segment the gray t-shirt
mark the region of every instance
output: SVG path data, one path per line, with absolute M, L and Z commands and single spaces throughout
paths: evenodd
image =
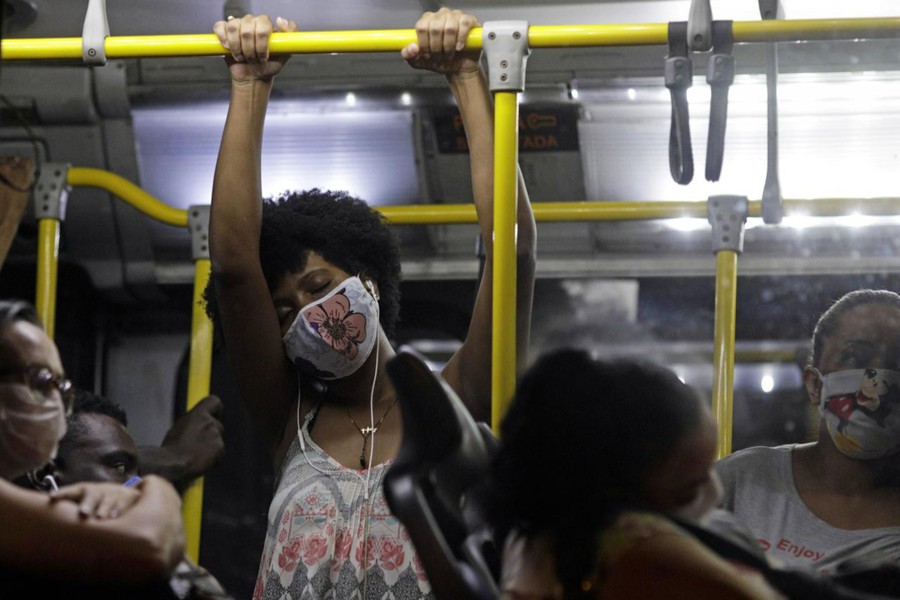
M 814 515 L 801 500 L 794 482 L 791 455 L 794 444 L 775 447 L 753 447 L 735 453 L 717 462 L 715 468 L 722 481 L 724 489 L 724 508 L 733 512 L 737 521 L 750 529 L 769 557 L 790 566 L 812 567 L 823 573 L 834 572 L 836 565 L 849 558 L 889 558 L 900 562 L 900 526 L 859 530 L 846 530 L 832 527 Z

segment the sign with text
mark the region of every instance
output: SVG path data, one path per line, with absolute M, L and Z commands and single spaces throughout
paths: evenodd
M 562 104 L 558 105 L 535 105 L 519 106 L 519 152 L 540 152 L 579 151 L 577 122 L 578 118 L 578 106 Z M 437 109 L 434 114 L 434 122 L 439 152 L 444 154 L 467 153 L 468 147 L 462 120 L 457 108 Z

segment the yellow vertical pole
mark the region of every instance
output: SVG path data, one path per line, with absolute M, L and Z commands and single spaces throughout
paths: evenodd
M 190 345 L 187 402 L 187 410 L 191 410 L 197 403 L 209 394 L 211 367 L 213 327 L 203 308 L 202 294 L 210 277 L 211 264 L 209 259 L 197 259 L 195 263 L 195 274 L 192 313 L 192 327 Z M 199 562 L 200 539 L 203 497 L 203 478 L 198 478 L 186 490 L 183 497 L 183 514 L 187 554 L 195 563 Z
M 500 91 L 495 93 L 494 213 L 492 337 L 492 426 L 495 433 L 499 433 L 499 424 L 513 395 L 515 388 L 516 346 L 516 311 L 509 308 L 510 301 L 515 307 L 516 297 L 516 234 L 518 129 L 518 91 Z
M 749 211 L 749 200 L 744 196 L 723 195 L 709 197 L 707 204 L 707 215 L 712 228 L 712 245 L 716 261 L 715 322 L 713 360 L 713 411 L 718 425 L 717 456 L 721 458 L 731 453 L 732 445 L 733 390 L 734 380 L 734 355 L 736 312 L 737 256 L 742 251 L 744 228 Z
M 49 217 L 39 219 L 36 294 L 36 310 L 47 334 L 50 338 L 54 338 L 56 309 L 60 221 L 56 218 Z
M 731 453 L 732 447 L 732 428 L 733 406 L 735 327 L 736 315 L 737 253 L 733 250 L 720 250 L 716 256 L 717 261 L 716 278 L 714 349 L 713 365 L 714 369 L 713 380 L 713 408 L 718 427 L 717 457 L 721 458 Z
M 31 197 L 38 222 L 38 243 L 35 306 L 39 317 L 48 336 L 53 339 L 55 332 L 60 228 L 60 223 L 64 219 L 65 207 L 69 189 L 65 182 L 69 164 L 48 162 L 43 164 L 38 174 Z

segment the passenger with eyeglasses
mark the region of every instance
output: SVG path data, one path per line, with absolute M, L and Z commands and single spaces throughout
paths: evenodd
M 69 595 L 85 592 L 96 598 L 166 598 L 167 578 L 183 556 L 184 544 L 179 495 L 171 485 L 160 477 L 148 476 L 131 488 L 109 483 L 85 483 L 64 487 L 50 495 L 16 487 L 11 480 L 46 464 L 56 454 L 60 438 L 66 433 L 66 413 L 71 410 L 73 395 L 72 383 L 66 378 L 55 342 L 44 332 L 33 306 L 22 301 L 0 301 L 0 524 L 0 598 L 17 597 L 16 592 L 31 596 L 63 592 Z
M 34 395 L 33 400 L 35 404 L 44 405 L 52 402 L 52 395 L 58 391 L 67 415 L 71 413 L 74 396 L 74 388 L 72 382 L 64 377 L 56 376 L 49 367 L 37 365 L 28 365 L 24 366 L 0 367 L 0 381 L 13 380 L 18 378 L 29 387 Z

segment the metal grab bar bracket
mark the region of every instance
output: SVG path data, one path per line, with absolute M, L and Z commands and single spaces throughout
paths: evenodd
M 705 52 L 711 49 L 713 43 L 712 38 L 712 13 L 710 4 L 710 0 L 692 0 L 690 8 L 687 26 L 688 43 L 691 50 L 697 52 Z
M 110 34 L 108 23 L 106 7 L 106 0 L 89 0 L 83 26 L 82 41 L 82 58 L 85 64 L 95 66 L 101 66 L 107 64 L 107 57 L 105 47 L 105 40 Z
M 759 0 L 760 15 L 763 20 L 784 19 L 785 15 L 783 6 L 780 0 Z
M 528 42 L 528 34 L 529 26 L 527 21 L 488 21 L 482 26 L 482 46 L 487 59 L 488 69 L 489 86 L 491 91 L 514 91 L 523 92 L 525 88 L 526 61 L 530 53 Z
M 747 197 L 732 195 L 717 195 L 708 197 L 707 210 L 708 219 L 712 227 L 712 248 L 714 253 L 726 250 L 741 253 L 743 249 L 744 229 L 749 210 L 749 202 Z
M 67 183 L 67 174 L 70 167 L 69 163 L 43 163 L 32 196 L 35 215 L 35 219 L 55 219 L 62 222 L 65 218 L 65 210 L 70 188 Z
M 188 210 L 188 227 L 190 232 L 192 243 L 192 256 L 195 261 L 210 258 L 209 245 L 209 227 L 210 205 L 191 205 Z

